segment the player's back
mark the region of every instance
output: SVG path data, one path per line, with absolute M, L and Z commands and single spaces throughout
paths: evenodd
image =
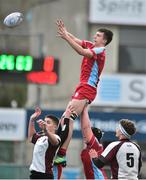
M 118 165 L 118 179 L 124 179 L 122 178 L 131 179 L 137 179 L 137 177 L 139 173 L 139 168 L 141 155 L 139 147 L 136 144 L 129 141 L 122 143 L 122 144 L 117 152 L 116 157 Z
M 86 179 L 107 179 L 107 177 L 106 173 L 103 168 L 97 168 L 91 160 L 89 153 L 90 148 L 91 149 L 94 149 L 98 154 L 99 155 L 103 152 L 103 148 L 102 144 L 99 143 L 99 142 L 94 135 L 93 135 L 91 139 L 87 144 L 87 147 L 86 148 L 82 150 L 81 154 L 81 158 L 83 165 L 85 175 Z

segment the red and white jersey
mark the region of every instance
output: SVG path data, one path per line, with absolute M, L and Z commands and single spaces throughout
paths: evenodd
M 82 43 L 82 47 L 88 49 L 92 52 L 93 56 L 92 58 L 83 57 L 81 67 L 80 82 L 76 88 L 76 89 L 72 97 L 73 99 L 77 99 L 81 100 L 84 99 L 88 99 L 90 104 L 94 99 L 95 99 L 97 91 L 97 87 L 99 79 L 105 63 L 105 47 L 95 47 L 93 43 L 88 41 L 84 41 L 83 39 Z
M 93 57 L 91 59 L 86 57 L 83 57 L 82 63 L 81 66 L 80 83 L 87 84 L 95 88 L 97 88 L 97 86 L 101 72 L 102 72 L 105 62 L 105 48 L 103 47 L 95 47 L 93 43 L 89 41 L 84 41 L 83 39 L 82 43 L 82 47 L 84 48 L 88 48 L 93 54 Z
M 99 158 L 100 160 L 106 164 L 109 162 L 111 167 L 112 174 L 112 178 L 115 179 L 131 179 L 133 180 L 138 179 L 139 172 L 141 164 L 141 153 L 138 145 L 132 142 L 127 139 L 124 139 L 124 140 L 113 142 L 108 145 Z
M 36 133 L 37 134 L 34 134 L 32 139 L 32 143 L 35 144 L 34 146 L 32 162 L 30 167 L 30 171 L 34 170 L 35 171 L 43 173 L 46 173 L 53 174 L 52 169 L 52 167 L 53 159 L 59 146 L 60 145 L 54 146 L 50 143 L 49 144 L 48 137 L 46 136 L 42 136 Z M 60 142 L 61 141 L 59 136 L 57 134 L 56 136 Z

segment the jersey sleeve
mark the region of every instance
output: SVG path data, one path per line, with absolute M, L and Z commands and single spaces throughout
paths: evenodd
M 100 47 L 100 48 L 95 47 L 89 50 L 93 53 L 93 58 L 96 59 L 97 59 L 97 55 L 103 52 L 105 49 L 104 47 Z
M 115 156 L 117 152 L 117 146 L 118 146 L 120 142 L 118 140 L 117 142 L 113 142 L 109 144 L 101 154 L 99 157 L 100 160 L 106 164 L 107 163 L 111 161 Z
M 115 157 L 117 149 L 117 145 L 119 144 L 118 140 L 117 142 L 110 143 L 101 154 L 100 156 L 96 158 L 92 158 L 93 163 L 99 168 L 101 168 L 105 165 L 107 164 Z
M 41 137 L 41 135 L 37 133 L 36 133 L 34 134 L 33 134 L 31 142 L 34 144 L 35 144 L 37 140 Z
M 82 47 L 85 48 L 92 48 L 93 47 L 93 43 L 89 41 L 83 40 L 82 43 Z
M 57 139 L 60 145 L 61 141 L 61 138 L 56 134 L 54 134 Z
M 139 159 L 138 168 L 139 174 L 142 166 L 142 156 L 140 147 L 137 143 L 133 142 L 133 145 L 134 143 L 137 148 L 138 148 L 139 152 Z

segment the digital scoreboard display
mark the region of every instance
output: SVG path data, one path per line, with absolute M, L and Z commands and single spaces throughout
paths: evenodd
M 0 56 L 0 70 L 15 71 L 31 71 L 33 67 L 33 57 L 31 56 L 24 56 L 20 55 L 16 56 L 12 55 L 7 55 L 3 54 L 1 55 Z
M 47 84 L 52 84 L 50 85 L 57 84 L 59 81 L 59 60 L 53 57 L 54 56 L 49 56 L 37 58 L 35 58 L 29 55 L 20 55 L 4 54 L 0 54 L 0 82 L 10 83 L 11 82 L 20 83 L 24 83 L 24 82 L 28 83 Z

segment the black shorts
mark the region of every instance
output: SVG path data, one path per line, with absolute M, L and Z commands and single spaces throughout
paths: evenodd
M 41 173 L 42 172 L 32 171 L 31 170 L 30 179 L 54 179 L 54 178 L 53 174 Z

